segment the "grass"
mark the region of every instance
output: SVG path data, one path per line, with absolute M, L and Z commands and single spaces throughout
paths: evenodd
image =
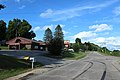
M 106 52 L 101 52 L 99 53 L 107 56 L 115 56 L 120 57 L 120 52 L 116 52 L 108 51 Z
M 86 56 L 88 54 L 84 52 L 77 52 L 79 53 L 73 52 L 65 52 L 63 55 L 64 60 L 65 59 L 68 59 L 77 60 L 82 58 Z
M 84 52 L 77 52 L 79 53 L 66 51 L 60 56 L 55 56 L 51 54 L 44 55 L 44 56 L 57 59 L 64 59 L 77 60 L 82 58 L 86 56 L 88 54 Z
M 1 50 L 8 50 L 8 46 L 0 46 Z
M 120 52 L 112 52 L 111 55 L 114 56 L 120 57 Z
M 0 80 L 2 80 L 9 77 L 17 75 L 21 73 L 23 73 L 27 71 L 30 71 L 31 69 L 31 62 L 24 60 L 22 60 L 11 57 L 3 55 L 0 55 Z M 35 67 L 40 67 L 43 65 L 41 64 L 36 62 L 35 65 Z
M 99 53 L 104 55 L 107 56 L 111 56 L 110 52 L 99 52 Z

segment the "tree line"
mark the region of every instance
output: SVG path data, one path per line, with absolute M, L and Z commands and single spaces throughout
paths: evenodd
M 23 19 L 24 20 L 16 19 L 12 19 L 14 20 L 10 20 L 8 23 L 8 26 L 4 20 L 0 20 L 0 41 L 5 40 L 7 41 L 16 37 L 24 37 L 30 39 L 34 38 L 35 36 L 36 38 L 36 34 L 31 30 L 32 26 L 25 20 Z

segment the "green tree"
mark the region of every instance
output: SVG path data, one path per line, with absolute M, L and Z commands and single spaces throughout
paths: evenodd
M 0 20 L 0 40 L 5 40 L 6 32 L 6 23 L 2 20 Z
M 56 29 L 55 27 L 54 38 L 58 38 L 63 41 L 64 41 L 63 37 L 64 39 L 64 33 L 63 35 L 62 29 L 60 25 L 57 25 Z
M 48 27 L 45 31 L 44 37 L 44 41 L 48 44 L 49 44 L 53 37 L 52 34 L 52 32 Z
M 81 39 L 80 38 L 76 38 L 75 41 L 75 43 L 81 44 Z
M 57 55 L 61 55 L 64 47 L 64 38 L 63 37 L 64 33 L 63 35 L 62 29 L 60 25 L 57 25 L 56 29 L 55 27 L 54 38 L 51 40 L 49 48 L 51 54 Z
M 63 41 L 58 38 L 55 38 L 51 40 L 50 44 L 50 48 L 49 49 L 50 53 L 57 56 L 61 55 L 63 50 L 62 51 L 63 47 L 63 44 L 62 46 L 63 42 Z
M 73 44 L 73 48 L 74 52 L 79 52 L 80 46 L 78 43 L 74 43 L 76 44 Z
M 102 47 L 102 49 L 104 52 L 105 53 L 111 52 L 106 48 L 108 47 Z
M 32 26 L 25 20 L 22 20 L 22 21 L 19 19 L 12 19 L 14 20 L 10 20 L 8 24 L 7 34 L 6 38 L 8 39 L 6 40 L 9 40 L 13 38 L 18 37 L 18 36 L 27 38 L 31 39 L 37 36 L 35 34 L 33 31 L 31 31 Z
M 0 5 L 0 10 L 5 8 L 5 6 L 1 4 Z

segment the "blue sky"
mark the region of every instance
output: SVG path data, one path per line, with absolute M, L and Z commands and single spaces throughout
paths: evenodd
M 120 51 L 120 37 L 119 33 L 120 29 L 120 0 L 0 0 L 0 3 L 5 5 L 6 7 L 5 9 L 1 10 L 0 11 L 0 19 L 4 20 L 7 24 L 8 22 L 8 21 L 13 19 L 15 18 L 24 19 L 28 21 L 32 26 L 32 31 L 33 29 L 36 34 L 36 38 L 34 39 L 40 40 L 38 39 L 42 40 L 43 38 L 45 29 L 49 27 L 53 32 L 54 32 L 56 25 L 60 24 L 63 30 L 64 34 L 64 38 L 65 40 L 69 40 L 72 42 L 74 42 L 75 38 L 79 38 L 81 39 L 83 43 L 88 41 L 99 45 L 101 46 L 105 46 L 110 49 L 112 50 L 115 49 L 119 49 Z

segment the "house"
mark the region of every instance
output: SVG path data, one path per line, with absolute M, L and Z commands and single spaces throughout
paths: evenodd
M 34 40 L 21 37 L 17 37 L 15 38 L 10 40 L 5 43 L 8 44 L 8 48 L 10 49 L 19 50 L 23 49 L 34 50 L 45 50 L 46 46 L 46 44 L 44 42 L 40 41 L 36 41 Z

